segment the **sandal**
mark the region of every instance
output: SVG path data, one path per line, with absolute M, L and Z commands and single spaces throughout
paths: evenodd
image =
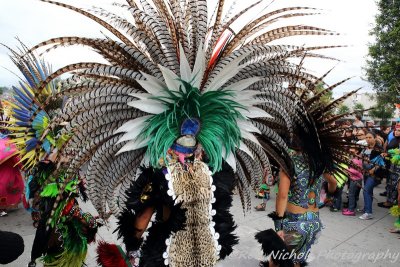
M 258 211 L 265 211 L 266 205 L 266 203 L 261 203 L 255 207 L 255 210 Z

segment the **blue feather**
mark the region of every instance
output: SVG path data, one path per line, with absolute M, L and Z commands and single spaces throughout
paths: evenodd
M 16 87 L 15 86 L 14 92 L 20 97 L 27 103 L 32 103 L 32 99 L 31 99 L 22 92 L 21 89 L 20 89 Z
M 25 198 L 27 203 L 29 203 L 30 192 L 30 188 L 29 186 L 33 179 L 33 175 L 29 175 L 28 179 L 25 183 Z M 30 207 L 26 209 L 28 212 L 32 212 L 33 211 L 32 207 Z
M 20 81 L 19 83 L 22 89 L 23 89 L 30 99 L 33 99 L 34 97 L 30 91 L 26 88 L 24 84 Z
M 31 77 L 27 76 L 29 75 L 25 75 L 25 72 L 21 70 L 21 67 L 20 69 L 21 71 L 24 76 L 26 81 L 28 82 L 30 87 L 33 88 L 35 88 L 35 84 L 34 81 L 31 80 Z M 31 70 L 28 65 L 29 71 L 31 74 L 32 72 Z
M 50 153 L 51 151 L 51 143 L 46 139 L 45 139 L 42 144 L 42 148 L 47 152 L 45 153 Z
M 17 95 L 14 95 L 15 100 L 16 100 L 18 101 L 20 105 L 22 105 L 23 108 L 28 109 L 30 108 L 30 104 L 27 103 L 21 98 Z
M 30 127 L 31 125 L 31 123 L 21 121 L 17 121 L 16 124 L 19 126 L 26 127 Z
M 38 62 L 36 58 L 35 61 L 37 69 L 39 72 L 41 76 L 41 79 L 44 80 L 48 77 L 44 74 L 42 67 L 44 66 Z
M 36 77 L 35 72 L 33 70 L 31 65 L 29 63 L 27 66 L 29 70 L 30 73 L 34 79 L 33 84 L 30 83 L 32 88 L 36 88 L 36 84 L 37 85 L 41 82 L 38 79 L 38 77 Z
M 23 116 L 16 114 L 14 116 L 17 120 L 24 121 L 29 121 L 30 119 L 30 117 Z
M 34 137 L 32 137 L 32 138 L 25 142 L 26 146 L 25 150 L 28 152 L 35 148 L 38 142 L 38 139 Z
M 28 117 L 30 118 L 32 114 L 27 110 L 13 109 L 13 113 L 14 112 L 19 115 L 22 116 Z

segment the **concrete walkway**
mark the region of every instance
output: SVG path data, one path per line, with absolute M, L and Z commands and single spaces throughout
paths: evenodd
M 375 197 L 373 205 L 374 213 L 374 219 L 366 221 L 358 219 L 359 214 L 354 217 L 343 217 L 340 212 L 334 213 L 327 208 L 321 209 L 321 217 L 325 227 L 317 243 L 311 250 L 309 266 L 364 266 L 400 266 L 400 235 L 388 233 L 388 229 L 393 226 L 394 218 L 389 215 L 387 209 L 377 207 L 376 203 L 385 200 L 378 194 L 383 191 L 384 185 L 379 185 L 375 190 Z M 257 267 L 259 260 L 263 259 L 260 245 L 255 241 L 254 236 L 257 231 L 273 227 L 272 221 L 266 215 L 273 210 L 275 201 L 274 196 L 267 204 L 267 211 L 263 212 L 252 211 L 243 215 L 239 199 L 236 195 L 232 211 L 238 225 L 237 234 L 240 238 L 240 242 L 230 257 L 216 265 L 220 267 Z M 6 266 L 26 267 L 30 257 L 30 249 L 33 241 L 35 230 L 32 226 L 30 215 L 22 208 L 11 212 L 5 217 L 0 217 L 0 229 L 16 232 L 23 236 L 25 243 L 25 252 L 21 257 L 11 264 Z M 115 220 L 111 220 L 109 228 L 104 227 L 100 229 L 97 239 L 102 239 L 115 243 L 115 237 L 112 233 L 115 226 Z M 86 264 L 91 267 L 96 265 L 95 259 L 94 246 L 91 246 Z M 359 207 L 363 205 L 362 194 L 361 191 Z M 253 199 L 253 207 L 259 200 Z M 93 209 L 89 204 L 86 208 Z

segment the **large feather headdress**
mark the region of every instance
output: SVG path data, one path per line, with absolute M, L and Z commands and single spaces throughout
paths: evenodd
M 235 15 L 229 10 L 223 17 L 225 1 L 218 1 L 213 16 L 208 20 L 207 0 L 189 0 L 185 1 L 169 0 L 137 1 L 127 0 L 125 5 L 115 4 L 129 15 L 122 17 L 99 8 L 89 12 L 69 5 L 47 0 L 42 0 L 77 12 L 93 20 L 111 32 L 116 37 L 90 38 L 73 36 L 54 38 L 34 46 L 31 51 L 46 46 L 52 48 L 71 45 L 84 45 L 90 47 L 109 63 L 82 62 L 68 65 L 51 74 L 43 83 L 42 87 L 55 78 L 65 73 L 74 73 L 64 83 L 62 94 L 70 96 L 71 100 L 56 123 L 68 122 L 63 131 L 73 133 L 68 147 L 76 150 L 68 167 L 73 172 L 87 162 L 86 176 L 91 199 L 100 215 L 105 215 L 107 203 L 111 212 L 117 213 L 124 200 L 124 193 L 140 163 L 147 162 L 155 167 L 179 134 L 180 124 L 187 118 L 198 118 L 202 126 L 197 138 L 208 156 L 213 171 L 218 171 L 224 159 L 235 171 L 242 200 L 250 204 L 250 185 L 259 181 L 265 170 L 270 168 L 269 158 L 273 158 L 285 171 L 292 173 L 292 164 L 288 155 L 286 142 L 278 133 L 277 129 L 285 129 L 290 133 L 297 127 L 303 127 L 306 134 L 312 127 L 311 117 L 304 115 L 305 109 L 298 97 L 285 86 L 289 82 L 311 87 L 318 78 L 297 67 L 291 59 L 306 56 L 320 56 L 312 52 L 325 47 L 303 47 L 288 45 L 271 45 L 272 41 L 296 35 L 331 35 L 336 33 L 316 27 L 300 25 L 276 27 L 274 23 L 287 18 L 310 15 L 316 12 L 314 8 L 296 7 L 284 8 L 263 14 L 251 20 L 235 33 L 231 29 L 232 24 L 260 4 L 261 0 Z M 316 173 L 321 170 L 319 166 L 314 168 Z
M 34 54 L 28 53 L 27 47 L 21 43 L 22 48 L 18 52 L 10 49 L 12 62 L 16 65 L 23 76 L 20 80 L 18 86 L 13 86 L 12 95 L 13 101 L 5 101 L 10 108 L 8 114 L 10 118 L 6 122 L 5 128 L 9 133 L 10 139 L 18 148 L 18 153 L 20 160 L 25 170 L 30 170 L 41 160 L 45 158 L 54 148 L 60 148 L 68 138 L 67 134 L 58 136 L 58 127 L 50 127 L 51 120 L 61 109 L 63 99 L 55 97 L 58 91 L 55 81 L 51 81 L 39 89 L 43 82 L 48 77 L 51 72 L 51 68 L 43 60 L 39 60 Z

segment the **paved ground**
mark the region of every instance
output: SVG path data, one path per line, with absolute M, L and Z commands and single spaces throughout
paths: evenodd
M 366 221 L 359 220 L 358 217 L 346 217 L 338 213 L 332 213 L 326 208 L 321 209 L 321 217 L 325 226 L 317 244 L 312 249 L 310 266 L 364 266 L 400 266 L 400 235 L 388 233 L 388 229 L 393 225 L 394 219 L 388 214 L 388 210 L 377 207 L 376 203 L 385 200 L 378 194 L 383 191 L 384 184 L 375 189 L 374 212 L 375 219 Z M 267 217 L 267 213 L 273 209 L 274 199 L 270 200 L 267 205 L 267 212 L 249 212 L 244 217 L 238 198 L 235 197 L 232 211 L 238 226 L 237 233 L 240 238 L 240 243 L 236 246 L 234 251 L 229 258 L 218 264 L 218 267 L 237 267 L 241 266 L 256 267 L 259 260 L 263 258 L 260 247 L 254 239 L 254 235 L 257 231 L 272 227 L 272 221 Z M 23 236 L 25 243 L 25 252 L 18 260 L 6 266 L 25 267 L 29 259 L 30 250 L 33 240 L 35 230 L 32 226 L 30 216 L 22 208 L 12 212 L 6 217 L 0 217 L 0 229 L 16 232 Z M 104 227 L 100 229 L 98 239 L 104 239 L 111 242 L 116 238 L 111 234 L 116 221 L 111 221 L 109 230 Z M 96 266 L 94 258 L 94 247 L 90 247 L 87 263 L 88 266 Z M 360 206 L 362 207 L 362 194 Z

